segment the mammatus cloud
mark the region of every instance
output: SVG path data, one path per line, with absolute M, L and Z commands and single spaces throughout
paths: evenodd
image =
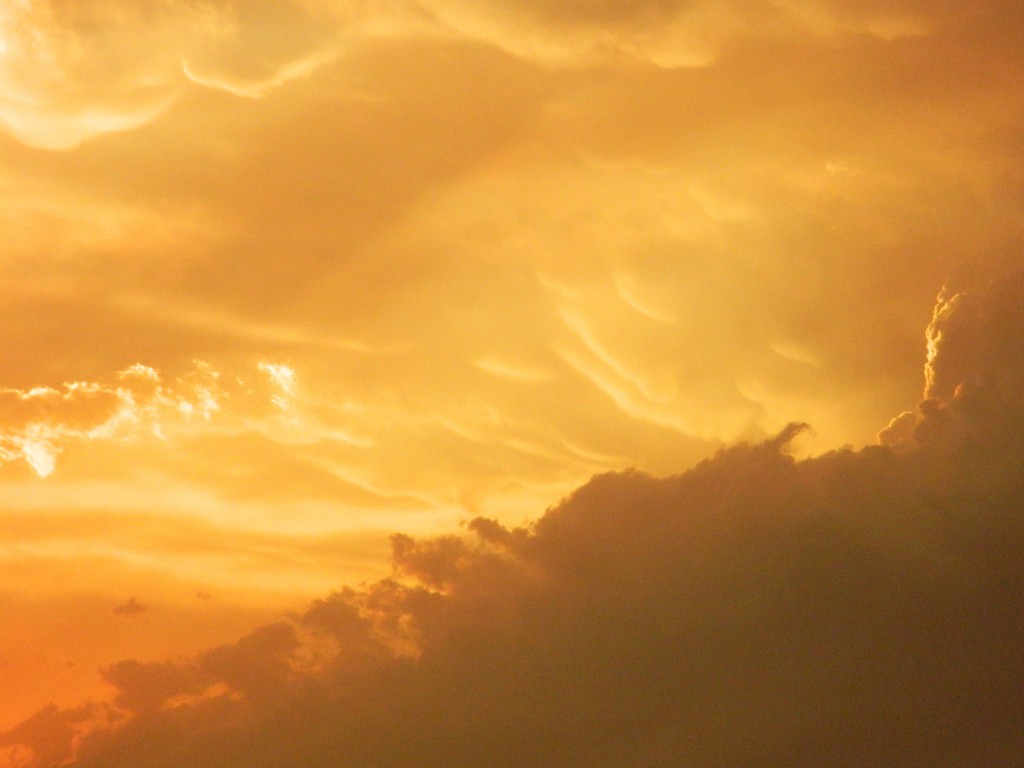
M 67 710 L 47 709 L 0 737 L 12 765 L 40 767 L 67 759 L 80 768 L 389 765 L 517 766 L 666 765 L 948 766 L 1013 764 L 1024 744 L 1024 618 L 1019 605 L 1024 582 L 1024 442 L 1005 440 L 1003 415 L 1021 416 L 1016 390 L 1024 376 L 1017 347 L 1024 318 L 1024 284 L 1018 275 L 941 301 L 929 334 L 933 341 L 927 404 L 916 417 L 919 432 L 939 412 L 951 411 L 974 429 L 925 432 L 894 447 L 883 445 L 795 461 L 786 448 L 802 427 L 794 424 L 771 440 L 728 448 L 683 474 L 658 479 L 632 470 L 597 476 L 529 526 L 512 528 L 478 517 L 463 536 L 393 537 L 394 577 L 364 588 L 332 594 L 290 620 L 261 627 L 240 640 L 178 662 L 121 661 L 103 673 L 117 692 L 111 703 Z M 962 323 L 977 335 L 958 357 L 954 331 Z M 985 411 L 974 411 L 968 392 L 984 394 Z
M 420 4 L 449 27 L 471 37 L 478 38 L 518 55 L 548 63 L 579 65 L 603 65 L 627 62 L 640 62 L 666 68 L 701 66 L 711 63 L 722 50 L 738 38 L 763 37 L 793 38 L 868 35 L 886 40 L 928 34 L 944 14 L 915 3 L 884 4 L 820 2 L 816 0 L 776 0 L 772 2 L 685 0 L 614 0 L 607 2 L 578 2 L 574 0 L 531 0 L 527 2 L 456 0 L 421 0 Z
M 35 387 L 27 390 L 0 388 L 0 462 L 25 460 L 41 478 L 54 472 L 58 455 L 71 443 L 113 439 L 134 440 L 146 435 L 162 439 L 166 432 L 190 424 L 209 422 L 230 403 L 235 418 L 263 397 L 279 410 L 287 410 L 295 391 L 295 372 L 285 365 L 260 362 L 254 375 L 227 381 L 208 363 L 197 361 L 192 370 L 170 382 L 165 382 L 157 370 L 139 363 L 119 372 L 111 382 L 90 381 L 68 382 L 59 387 Z
M 814 0 L 645 0 L 641 2 L 570 2 L 566 0 L 381 0 L 359 3 L 342 0 L 172 0 L 158 3 L 133 3 L 120 0 L 8 0 L 0 10 L 0 128 L 29 146 L 65 151 L 99 135 L 141 127 L 169 110 L 189 82 L 256 99 L 335 60 L 352 41 L 373 38 L 473 40 L 535 62 L 578 67 L 642 63 L 668 69 L 708 65 L 734 41 L 755 38 L 824 39 L 866 35 L 888 40 L 927 34 L 954 16 L 941 3 L 843 3 Z
M 197 35 L 193 45 L 183 53 L 182 70 L 189 80 L 204 85 L 215 87 L 243 97 L 259 98 L 283 83 L 308 74 L 337 56 L 339 51 L 340 21 L 332 11 L 332 3 L 315 0 L 244 0 L 231 3 L 208 3 L 205 10 L 213 23 L 207 34 Z
M 0 126 L 23 143 L 36 147 L 58 150 L 70 149 L 97 135 L 139 127 L 169 109 L 188 80 L 248 97 L 262 96 L 281 83 L 305 75 L 337 54 L 338 21 L 328 3 L 274 0 L 132 3 L 121 0 L 12 0 L 0 8 Z

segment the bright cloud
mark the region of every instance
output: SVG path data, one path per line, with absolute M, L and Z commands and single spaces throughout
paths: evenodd
M 145 435 L 162 439 L 168 431 L 198 422 L 209 422 L 233 399 L 237 400 L 245 385 L 241 379 L 232 384 L 222 383 L 222 374 L 201 360 L 187 373 L 170 382 L 164 382 L 157 370 L 139 363 L 118 373 L 112 382 L 69 382 L 59 387 L 37 387 L 26 390 L 0 389 L 0 459 L 7 461 L 25 460 L 41 478 L 54 472 L 59 454 L 70 444 L 100 440 L 133 440 Z M 270 376 L 274 390 L 269 400 L 281 411 L 289 408 L 295 385 L 295 372 L 287 366 L 260 362 L 258 370 Z
M 272 402 L 283 411 L 288 409 L 296 388 L 296 375 L 293 369 L 285 365 L 262 362 L 258 366 L 259 370 L 265 373 L 270 379 L 277 391 L 272 397 Z

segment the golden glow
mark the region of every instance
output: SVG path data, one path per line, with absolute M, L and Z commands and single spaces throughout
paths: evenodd
M 961 299 L 943 293 L 922 343 L 936 288 L 956 265 L 1019 249 L 1022 190 L 1020 12 L 996 1 L 969 12 L 953 3 L 713 0 L 523 0 L 203 0 L 4 0 L 0 8 L 0 565 L 10 603 L 0 602 L 0 625 L 19 628 L 0 639 L 0 690 L 38 690 L 0 700 L 0 731 L 52 700 L 65 705 L 106 692 L 94 670 L 122 659 L 194 653 L 342 585 L 390 575 L 388 535 L 446 533 L 480 514 L 517 527 L 596 473 L 632 467 L 658 473 L 681 471 L 730 441 L 763 439 L 797 420 L 812 424 L 795 449 L 805 455 L 869 443 L 892 416 L 915 406 L 925 363 L 925 394 L 950 403 L 961 377 L 935 370 Z M 888 432 L 893 444 L 910 439 L 917 417 L 899 418 Z

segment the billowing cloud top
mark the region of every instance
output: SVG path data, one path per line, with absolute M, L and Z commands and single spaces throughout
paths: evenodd
M 728 448 L 683 474 L 659 479 L 634 471 L 598 475 L 527 527 L 510 528 L 488 518 L 473 519 L 465 536 L 393 537 L 394 577 L 317 601 L 302 613 L 185 660 L 151 663 L 123 660 L 103 673 L 117 692 L 112 702 L 64 710 L 47 709 L 0 737 L 15 765 L 39 767 L 74 756 L 69 765 L 88 767 L 206 766 L 455 765 L 641 766 L 659 764 L 907 765 L 1012 764 L 1022 747 L 1024 536 L 1024 445 L 1019 441 L 997 454 L 964 450 L 968 442 L 999 434 L 1003 426 L 993 410 L 969 437 L 954 432 L 902 451 L 872 446 L 795 462 L 786 448 L 803 427 L 795 424 L 768 441 Z M 944 407 L 957 408 L 965 382 L 975 382 L 993 406 L 1019 407 L 1020 359 L 1004 329 L 1021 327 L 1020 274 L 939 303 L 929 337 L 947 331 L 929 358 L 929 402 L 942 395 L 946 374 L 961 381 Z M 958 352 L 956 326 L 979 335 L 971 349 L 1009 347 L 991 355 Z
M 925 397 L 947 403 L 959 402 L 969 410 L 968 401 L 983 396 L 991 405 L 1002 409 L 1001 417 L 1016 420 L 1021 414 L 1024 351 L 1020 342 L 1024 335 L 1024 327 L 1019 309 L 1024 299 L 1024 272 L 1018 271 L 1007 277 L 992 280 L 973 289 L 960 289 L 951 285 L 944 288 L 928 331 L 929 355 L 926 371 Z
M 895 419 L 881 434 L 881 441 L 899 446 L 907 441 L 945 443 L 954 435 L 963 440 L 969 439 L 988 450 L 999 451 L 1005 449 L 1015 452 L 1020 443 L 1020 430 L 1024 420 L 1024 354 L 1021 343 L 1024 333 L 1024 317 L 1019 309 L 1024 303 L 1024 271 L 1018 269 L 994 279 L 974 278 L 974 285 L 959 285 L 954 281 L 944 287 L 937 300 L 932 320 L 927 330 L 928 356 L 925 368 L 925 398 L 916 414 L 908 412 Z

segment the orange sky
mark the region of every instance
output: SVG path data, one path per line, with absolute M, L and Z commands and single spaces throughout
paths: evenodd
M 926 327 L 944 280 L 996 262 L 1019 263 L 1024 203 L 1024 10 L 1014 0 L 642 0 L 162 0 L 7 0 L 0 7 L 0 568 L 0 731 L 52 702 L 64 707 L 112 693 L 98 671 L 120 660 L 177 657 L 228 641 L 338 588 L 391 574 L 388 536 L 452 534 L 477 515 L 522 526 L 596 473 L 632 467 L 656 474 L 683 471 L 725 444 L 766 439 L 796 420 L 813 428 L 794 442 L 797 456 L 871 444 L 889 420 L 921 399 Z

